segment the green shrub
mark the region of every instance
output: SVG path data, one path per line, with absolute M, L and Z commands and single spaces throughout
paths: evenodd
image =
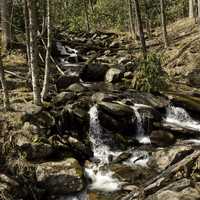
M 132 81 L 132 87 L 136 89 L 144 92 L 158 92 L 167 88 L 166 78 L 167 78 L 165 73 L 162 68 L 161 63 L 161 57 L 154 53 L 150 53 L 145 60 L 144 60 L 140 63 L 139 67 L 136 72 Z

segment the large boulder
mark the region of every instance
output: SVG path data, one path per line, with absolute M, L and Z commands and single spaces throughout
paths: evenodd
M 152 130 L 150 137 L 151 143 L 157 146 L 161 146 L 165 147 L 166 145 L 166 147 L 175 143 L 176 140 L 173 134 L 170 132 L 163 130 L 154 130 L 153 132 Z
M 134 112 L 132 108 L 124 104 L 117 103 L 107 102 L 103 102 L 103 101 L 99 103 L 98 106 L 100 109 L 101 110 L 111 115 L 121 117 L 127 117 L 134 116 Z
M 107 72 L 105 76 L 105 81 L 111 83 L 109 82 L 116 83 L 114 82 L 119 82 L 123 76 L 122 71 L 120 69 L 114 68 L 110 68 Z
M 108 66 L 107 65 L 97 64 L 87 64 L 89 65 L 85 65 L 80 73 L 80 77 L 82 81 L 87 82 L 93 82 L 100 81 L 104 81 L 104 78 L 106 73 L 108 69 Z
M 78 161 L 73 158 L 69 158 L 65 160 L 58 162 L 48 162 L 40 164 L 38 166 L 36 170 L 36 176 L 37 180 L 46 190 L 49 194 L 55 194 L 64 195 L 73 192 L 78 192 L 82 190 L 84 186 L 83 174 L 83 170 L 81 166 L 79 165 Z
M 56 82 L 56 86 L 58 90 L 65 89 L 69 86 L 74 83 L 79 82 L 79 78 L 78 76 L 70 75 L 72 76 L 63 75 L 61 76 L 60 76 Z

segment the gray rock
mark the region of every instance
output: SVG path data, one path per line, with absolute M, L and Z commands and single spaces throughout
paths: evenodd
M 84 86 L 78 83 L 75 83 L 71 85 L 67 88 L 67 90 L 75 93 L 84 92 L 86 89 Z
M 77 160 L 73 158 L 69 158 L 65 160 L 58 162 L 48 162 L 40 164 L 38 166 L 36 170 L 36 175 L 37 181 L 41 183 L 48 192 L 49 194 L 53 194 L 64 195 L 73 192 L 78 192 L 82 190 L 84 186 L 83 175 L 83 171 Z
M 113 82 L 111 83 L 119 82 L 121 79 L 123 75 L 121 70 L 116 68 L 110 68 L 107 72 L 105 76 L 105 82 L 109 82 L 109 83 Z

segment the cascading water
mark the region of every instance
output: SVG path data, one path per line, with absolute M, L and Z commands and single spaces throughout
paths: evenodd
M 70 62 L 67 61 L 69 60 L 65 58 L 65 57 L 66 57 L 70 58 L 68 57 L 74 58 L 76 63 L 78 63 L 78 51 L 75 49 L 73 49 L 67 46 L 63 46 L 61 42 L 56 42 L 56 47 L 58 51 L 59 51 L 61 56 L 65 56 L 64 57 L 63 59 L 63 57 L 60 58 L 60 62 L 62 66 L 64 66 Z
M 200 122 L 193 119 L 191 117 L 183 108 L 179 107 L 172 106 L 168 106 L 167 110 L 167 114 L 165 120 L 164 118 L 164 122 L 165 122 L 172 125 L 181 127 L 197 131 L 200 131 Z
M 149 137 L 147 136 L 145 136 L 145 131 L 143 127 L 143 124 L 142 117 L 139 112 L 138 109 L 144 107 L 142 108 L 147 107 L 148 107 L 148 106 L 141 104 L 134 104 L 134 106 L 132 106 L 132 108 L 135 114 L 137 121 L 137 133 L 136 138 L 140 143 L 145 144 L 150 144 L 151 142 Z
M 87 176 L 92 180 L 92 184 L 89 187 L 90 189 L 95 190 L 110 192 L 115 191 L 120 189 L 121 184 L 119 180 L 115 178 L 113 178 L 113 172 L 112 172 L 108 169 L 103 169 L 103 166 L 109 163 L 109 155 L 116 156 L 120 154 L 119 152 L 112 152 L 108 146 L 104 144 L 102 139 L 103 133 L 102 129 L 99 122 L 98 114 L 98 110 L 96 106 L 93 106 L 90 110 L 89 112 L 90 116 L 90 129 L 89 134 L 90 140 L 93 146 L 94 158 L 100 161 L 97 164 L 93 163 L 85 169 L 86 173 Z

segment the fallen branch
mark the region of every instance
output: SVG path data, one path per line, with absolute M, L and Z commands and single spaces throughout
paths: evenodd
M 27 80 L 27 79 L 13 72 L 6 70 L 3 71 L 6 73 L 12 75 L 20 79 Z

